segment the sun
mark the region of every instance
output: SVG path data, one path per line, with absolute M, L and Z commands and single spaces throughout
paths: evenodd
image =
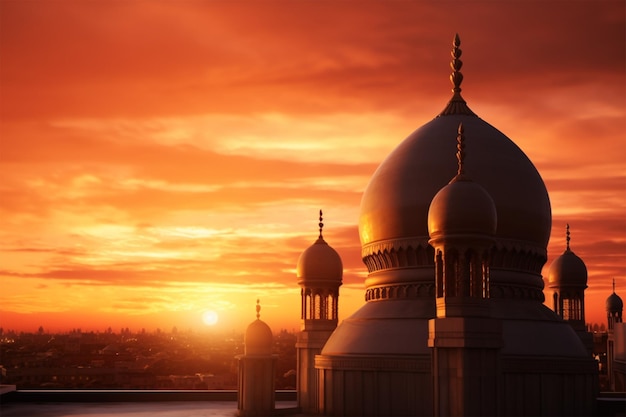
M 202 318 L 203 321 L 205 325 L 210 326 L 217 324 L 218 320 L 218 315 L 215 311 L 211 310 L 208 310 L 203 313 Z

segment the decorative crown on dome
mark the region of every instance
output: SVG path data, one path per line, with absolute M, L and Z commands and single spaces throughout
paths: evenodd
M 466 101 L 461 97 L 461 84 L 463 80 L 463 75 L 460 70 L 461 70 L 463 63 L 460 58 L 463 53 L 459 47 L 461 43 L 459 35 L 456 34 L 452 43 L 453 47 L 451 54 L 452 58 L 450 65 L 453 71 L 450 77 L 453 87 L 452 91 L 453 95 L 445 108 L 437 117 L 448 115 L 459 114 L 474 116 L 476 115 L 467 105 Z

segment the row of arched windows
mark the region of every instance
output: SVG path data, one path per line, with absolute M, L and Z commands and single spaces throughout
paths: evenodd
M 442 251 L 438 249 L 435 261 L 436 287 L 436 295 L 438 298 L 445 297 L 456 297 L 489 298 L 489 276 L 488 255 L 485 251 L 481 256 L 471 249 L 460 255 L 456 249 L 448 249 L 444 255 Z
M 334 291 L 324 290 L 318 291 L 310 289 L 302 289 L 302 301 L 301 318 L 305 320 L 315 319 L 328 320 L 338 320 L 338 291 Z
M 580 321 L 584 320 L 584 299 L 582 294 L 572 294 L 555 292 L 553 295 L 554 307 L 554 311 L 565 320 L 574 321 Z

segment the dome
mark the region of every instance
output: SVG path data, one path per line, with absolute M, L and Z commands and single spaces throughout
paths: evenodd
M 431 204 L 428 216 L 428 225 L 430 237 L 435 237 L 441 234 L 480 234 L 493 235 L 496 231 L 496 210 L 492 199 L 483 187 L 473 181 L 465 180 L 455 180 L 443 188 L 435 196 Z
M 364 257 L 386 242 L 390 245 L 409 239 L 428 239 L 427 221 L 429 205 L 437 192 L 455 175 L 456 167 L 455 161 L 448 156 L 454 153 L 456 130 L 461 122 L 465 128 L 467 140 L 474 143 L 471 159 L 466 162 L 466 168 L 475 182 L 482 185 L 494 201 L 498 217 L 498 229 L 495 237 L 503 243 L 517 244 L 523 243 L 545 254 L 551 227 L 551 207 L 545 184 L 534 166 L 517 145 L 495 128 L 478 117 L 462 114 L 439 116 L 412 133 L 382 162 L 372 177 L 363 195 L 360 207 L 359 230 Z
M 273 339 L 272 331 L 269 326 L 260 319 L 260 307 L 258 299 L 256 308 L 257 312 L 257 319 L 254 321 L 247 327 L 244 338 L 244 350 L 245 355 L 272 355 Z
M 606 303 L 606 311 L 609 312 L 619 312 L 623 310 L 623 302 L 621 298 L 614 292 L 607 298 Z
M 557 286 L 587 286 L 587 269 L 584 262 L 575 253 L 568 249 L 564 253 L 555 260 L 550 267 L 549 271 L 548 280 L 550 287 Z
M 245 345 L 245 355 L 269 355 L 272 353 L 273 337 L 270 327 L 264 322 L 259 319 L 257 319 L 248 326 L 245 333 L 245 337 L 244 341 Z
M 317 241 L 303 252 L 300 256 L 297 263 L 297 276 L 300 283 L 316 281 L 325 281 L 341 283 L 343 271 L 343 266 L 339 254 L 320 237 Z
M 496 250 L 492 260 L 492 283 L 498 285 L 503 282 L 533 292 L 533 297 L 542 298 L 543 283 L 540 273 L 547 259 L 547 246 L 551 229 L 551 208 L 546 186 L 534 165 L 519 147 L 503 133 L 476 115 L 461 96 L 460 60 L 454 58 L 452 78 L 454 85 L 453 96 L 441 113 L 408 136 L 384 159 L 371 178 L 363 194 L 360 207 L 359 230 L 362 247 L 362 256 L 370 274 L 365 287 L 381 285 L 431 281 L 433 276 L 433 255 L 428 243 L 428 209 L 434 197 L 456 174 L 456 163 L 450 156 L 455 150 L 458 125 L 463 125 L 467 142 L 472 144 L 472 157 L 466 161 L 465 168 L 475 182 L 483 187 L 492 198 L 497 212 L 497 230 L 494 237 Z M 387 260 L 400 253 L 403 257 L 401 266 Z M 461 56 L 456 44 L 452 56 Z M 516 277 L 509 272 L 515 271 Z
M 588 274 L 586 266 L 582 259 L 578 257 L 575 253 L 571 251 L 569 243 L 570 237 L 569 224 L 566 225 L 566 249 L 563 254 L 553 261 L 550 267 L 548 277 L 548 283 L 549 287 L 564 287 L 568 286 L 573 287 L 587 287 L 587 282 Z
M 316 242 L 304 251 L 300 256 L 297 262 L 296 273 L 300 285 L 316 283 L 317 285 L 322 284 L 337 286 L 341 285 L 343 271 L 343 267 L 341 259 L 338 253 L 324 241 L 322 234 L 323 223 L 322 222 L 322 212 L 320 209 L 320 225 L 319 237 Z
M 496 233 L 497 217 L 496 210 L 493 200 L 483 187 L 467 178 L 463 172 L 464 155 L 463 126 L 459 126 L 458 148 L 457 157 L 459 161 L 459 174 L 436 194 L 431 203 L 428 213 L 428 230 L 431 238 L 435 238 L 441 235 L 468 234 L 491 235 Z

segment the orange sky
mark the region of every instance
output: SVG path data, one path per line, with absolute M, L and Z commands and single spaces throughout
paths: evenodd
M 241 328 L 254 319 L 255 300 L 261 298 L 262 318 L 275 329 L 298 329 L 300 298 L 295 276 L 296 258 L 317 238 L 317 210 L 325 209 L 325 239 L 343 256 L 345 272 L 340 301 L 340 320 L 363 304 L 365 268 L 361 260 L 357 224 L 361 193 L 381 160 L 415 129 L 433 118 L 450 98 L 450 43 L 456 31 L 461 35 L 464 66 L 463 94 L 472 110 L 515 141 L 533 161 L 547 184 L 554 213 L 548 264 L 565 249 L 565 222 L 571 223 L 572 249 L 588 266 L 587 321 L 605 322 L 604 303 L 615 277 L 619 294 L 626 296 L 626 14 L 624 1 L 363 1 L 66 1 L 0 1 L 0 280 L 0 325 L 5 329 L 34 330 L 40 325 L 49 330 L 153 329 L 200 329 L 202 311 L 217 310 L 221 329 Z

